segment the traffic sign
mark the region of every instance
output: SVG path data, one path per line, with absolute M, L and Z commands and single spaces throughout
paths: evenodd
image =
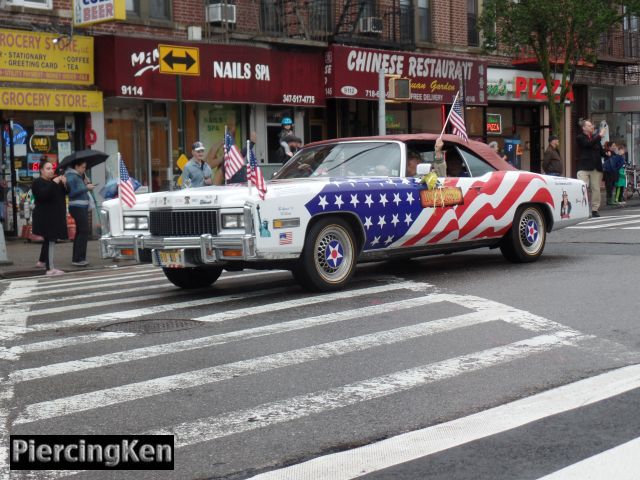
M 199 48 L 195 47 L 190 47 L 167 45 L 158 45 L 160 60 L 160 73 L 179 75 L 187 75 L 200 76 Z

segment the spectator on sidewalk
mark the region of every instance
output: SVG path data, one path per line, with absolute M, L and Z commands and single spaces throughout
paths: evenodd
M 88 216 L 90 201 L 89 192 L 93 190 L 94 186 L 88 179 L 85 173 L 87 166 L 86 162 L 80 161 L 70 166 L 65 172 L 65 176 L 67 180 L 67 187 L 69 199 L 68 209 L 76 224 L 76 234 L 73 242 L 72 261 L 72 265 L 76 266 L 85 267 L 89 265 L 86 257 L 89 234 L 89 227 Z
M 64 275 L 64 272 L 55 268 L 53 260 L 56 239 L 67 239 L 66 208 L 65 202 L 66 190 L 66 177 L 62 175 L 56 176 L 51 160 L 44 158 L 40 161 L 40 177 L 34 180 L 32 190 L 35 201 L 35 206 L 33 214 L 33 234 L 44 237 L 39 260 L 35 266 L 40 267 L 46 267 L 46 276 Z
M 617 177 L 615 187 L 616 186 L 614 200 L 617 205 L 623 206 L 627 204 L 624 199 L 624 195 L 626 186 L 625 161 L 625 152 L 626 150 L 625 145 L 620 145 L 617 150 L 616 155 L 612 157 L 613 168 L 617 168 Z
M 590 196 L 592 217 L 600 217 L 599 211 L 601 199 L 600 188 L 603 168 L 601 158 L 604 154 L 601 141 L 605 132 L 603 128 L 596 134 L 594 134 L 594 126 L 590 120 L 586 119 L 579 122 L 582 130 L 577 136 L 578 153 L 577 160 L 577 178 L 583 181 L 590 192 Z
M 563 176 L 563 164 L 559 149 L 559 138 L 555 135 L 549 135 L 549 144 L 546 150 L 545 150 L 542 162 L 542 166 L 545 174 L 553 176 Z

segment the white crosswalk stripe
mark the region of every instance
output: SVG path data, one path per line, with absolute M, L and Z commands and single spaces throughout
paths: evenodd
M 634 214 L 630 211 L 626 215 L 609 215 L 598 217 L 593 217 L 577 225 L 572 226 L 567 228 L 574 230 L 588 230 L 611 229 L 633 229 L 640 228 L 640 226 L 636 227 L 634 226 L 640 223 L 640 214 Z
M 256 275 L 285 279 L 289 272 L 262 272 L 226 275 L 221 278 L 221 288 L 202 298 L 206 291 L 187 292 L 169 287 L 163 277 L 141 270 L 92 277 L 89 284 L 98 291 L 79 304 L 59 305 L 59 297 L 49 295 L 58 288 L 68 301 L 81 300 L 83 279 L 48 282 L 21 280 L 9 283 L 0 301 L 0 326 L 7 332 L 0 335 L 0 358 L 12 362 L 29 361 L 24 367 L 12 368 L 7 377 L 0 379 L 0 440 L 6 444 L 7 432 L 2 430 L 17 389 L 29 388 L 35 380 L 65 383 L 63 375 L 92 371 L 90 379 L 100 379 L 101 369 L 122 367 L 122 375 L 102 389 L 98 380 L 70 394 L 37 390 L 39 397 L 13 411 L 13 426 L 32 425 L 69 416 L 94 415 L 102 409 L 126 404 L 132 405 L 206 389 L 210 385 L 308 364 L 338 359 L 348 363 L 353 355 L 376 354 L 381 348 L 473 329 L 497 328 L 501 324 L 519 332 L 519 337 L 483 346 L 464 353 L 427 363 L 421 361 L 375 374 L 349 379 L 329 388 L 293 394 L 284 391 L 281 398 L 255 406 L 162 424 L 163 419 L 136 433 L 176 435 L 176 446 L 180 448 L 341 409 L 488 369 L 560 349 L 573 349 L 595 338 L 536 314 L 477 296 L 440 292 L 431 284 L 409 280 L 381 278 L 354 281 L 350 290 L 321 294 L 308 294 L 290 282 L 257 288 L 223 289 L 228 280 L 248 287 Z M 89 330 L 103 324 L 150 319 L 170 312 L 202 323 L 202 330 L 192 330 L 191 338 L 166 342 L 166 338 L 126 332 Z M 241 358 L 162 375 L 141 370 L 138 377 L 135 362 L 147 361 L 170 362 L 173 356 L 197 355 L 196 351 L 236 343 Z M 349 320 L 360 320 L 352 333 L 296 346 L 297 336 L 286 347 L 254 356 L 243 351 L 241 343 L 260 338 L 271 341 L 293 332 L 303 334 L 330 325 L 334 332 L 346 327 Z M 378 319 L 420 308 L 435 312 L 413 324 L 378 327 Z M 44 352 L 59 355 L 58 360 L 39 365 L 38 357 Z M 82 352 L 89 352 L 94 344 L 105 348 L 97 354 L 76 353 L 71 347 L 86 346 Z M 5 459 L 0 459 L 0 477 L 6 470 Z M 229 320 L 243 320 L 243 327 L 234 327 Z M 58 478 L 62 473 L 53 473 L 44 478 Z M 286 319 L 273 314 L 286 311 Z M 57 386 L 53 391 L 67 392 Z

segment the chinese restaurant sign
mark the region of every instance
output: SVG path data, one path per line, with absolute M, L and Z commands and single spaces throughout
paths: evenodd
M 487 63 L 476 59 L 428 55 L 410 52 L 379 50 L 333 45 L 325 54 L 324 71 L 325 95 L 331 98 L 346 98 L 372 100 L 378 99 L 378 72 L 382 69 L 386 75 L 397 75 L 411 79 L 411 103 L 439 104 L 452 103 L 457 91 L 463 87 L 467 105 L 487 105 L 486 82 Z
M 322 53 L 291 52 L 231 45 L 218 45 L 188 43 L 185 47 L 199 48 L 200 75 L 182 77 L 183 100 L 192 101 L 253 103 L 282 105 L 325 106 L 325 98 L 322 83 Z M 109 96 L 172 100 L 176 100 L 176 81 L 173 76 L 159 74 L 160 60 L 157 41 L 134 38 L 106 36 L 96 38 L 96 54 L 99 59 L 96 66 L 97 85 Z
M 98 112 L 103 111 L 103 101 L 102 92 L 95 91 L 73 90 L 45 89 L 33 89 L 0 87 L 0 110 L 56 111 L 71 112 Z
M 35 32 L 0 29 L 0 81 L 48 83 L 59 83 L 83 85 L 90 85 L 94 83 L 94 70 L 93 37 L 81 36 L 65 37 L 55 44 L 54 39 L 61 37 L 55 34 Z
M 99 23 L 117 20 L 126 20 L 126 0 L 74 0 L 74 24 L 77 26 L 84 26 Z

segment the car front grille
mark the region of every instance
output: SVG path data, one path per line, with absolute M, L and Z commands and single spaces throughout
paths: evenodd
M 198 236 L 207 233 L 214 235 L 217 233 L 217 210 L 194 210 L 186 211 L 166 210 L 150 211 L 150 234 L 160 236 Z

